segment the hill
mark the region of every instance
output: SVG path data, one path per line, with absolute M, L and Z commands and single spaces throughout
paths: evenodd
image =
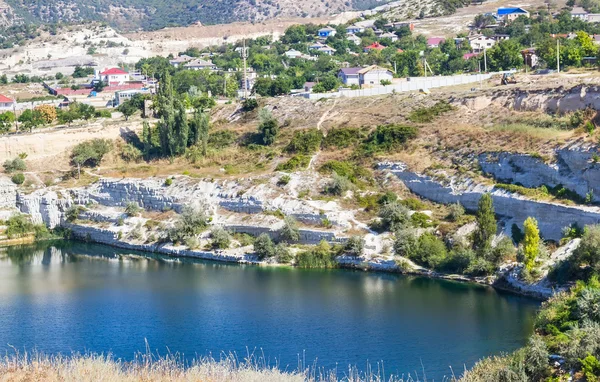
M 5 0 L 5 5 L 0 0 L 0 9 L 12 22 L 43 23 L 94 21 L 107 22 L 118 29 L 127 31 L 140 30 L 155 30 L 170 26 L 184 26 L 196 23 L 211 24 L 219 24 L 237 21 L 248 21 L 257 22 L 272 18 L 287 17 L 317 17 L 355 10 L 364 10 L 387 4 L 391 0 L 307 0 L 303 1 L 283 0 L 222 0 L 218 1 L 206 0 L 96 0 L 92 1 L 74 0 Z M 428 15 L 436 15 L 451 12 L 464 4 L 466 0 L 433 0 L 424 3 L 423 7 L 415 6 L 412 12 L 415 16 L 421 13 Z M 410 5 L 403 1 L 397 1 L 399 8 Z

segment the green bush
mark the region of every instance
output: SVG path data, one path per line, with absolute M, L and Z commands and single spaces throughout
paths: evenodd
M 231 235 L 222 227 L 218 226 L 211 229 L 211 238 L 212 240 L 211 245 L 213 249 L 228 249 L 231 244 Z
M 126 161 L 127 162 L 140 162 L 143 156 L 143 155 L 140 149 L 131 144 L 126 144 L 122 149 L 121 155 L 122 159 Z
M 471 263 L 468 268 L 463 272 L 466 274 L 472 276 L 485 276 L 493 273 L 495 269 L 495 265 L 485 259 L 480 257 L 476 257 Z
M 166 178 L 168 179 L 165 179 L 164 184 L 166 187 L 167 185 L 167 187 L 172 185 L 173 181 L 173 179 L 171 178 Z
M 417 263 L 432 269 L 438 269 L 444 262 L 447 256 L 447 250 L 445 244 L 437 237 L 433 234 L 427 232 L 419 237 L 416 252 L 409 258 Z
M 406 198 L 408 199 L 401 200 L 399 203 L 411 210 L 414 211 L 420 211 L 426 209 L 426 205 L 420 200 L 416 198 Z
M 11 181 L 15 184 L 20 185 L 24 183 L 25 179 L 25 177 L 23 173 L 17 173 L 13 175 L 12 174 Z
M 463 206 L 458 202 L 448 205 L 448 209 L 449 211 L 447 217 L 448 220 L 455 222 L 459 220 L 464 216 L 465 212 L 465 210 Z
M 108 110 L 96 110 L 94 114 L 94 117 L 99 118 L 110 118 L 112 117 L 112 113 Z
M 397 256 L 401 256 L 403 257 L 410 258 L 414 256 L 416 252 L 418 245 L 418 239 L 414 231 L 410 229 L 403 229 L 396 231 L 395 236 L 394 247 L 394 251 Z
M 282 175 L 277 182 L 277 185 L 281 187 L 282 187 L 286 185 L 291 181 L 291 177 L 288 175 Z
M 349 180 L 354 184 L 359 185 L 364 182 L 369 182 L 371 179 L 371 173 L 366 169 L 362 166 L 357 165 L 351 162 L 345 161 L 341 161 L 334 160 L 324 163 L 319 169 L 319 171 L 325 173 L 334 173 L 340 176 L 345 177 Z
M 389 152 L 389 151 L 401 149 L 408 141 L 417 137 L 418 132 L 417 128 L 413 126 L 397 125 L 382 125 L 377 127 L 375 131 L 370 134 L 368 139 L 362 147 L 360 151 L 357 155 L 369 155 L 381 152 Z
M 299 230 L 298 225 L 295 219 L 291 216 L 286 216 L 284 219 L 284 226 L 278 231 L 279 240 L 283 242 L 297 242 L 300 238 Z
M 102 159 L 112 148 L 112 142 L 105 139 L 94 139 L 80 143 L 72 149 L 71 158 L 74 165 L 83 166 L 95 167 L 99 165 Z
M 435 105 L 431 107 L 419 108 L 413 111 L 409 114 L 408 119 L 413 122 L 420 123 L 426 123 L 431 122 L 437 117 L 445 113 L 456 109 L 446 101 L 438 101 Z
M 383 194 L 376 200 L 379 205 L 383 205 L 391 203 L 397 202 L 398 198 L 398 197 L 394 192 L 388 191 L 387 192 Z
M 416 212 L 412 214 L 410 218 L 411 222 L 414 227 L 423 228 L 427 228 L 433 226 L 433 222 L 432 224 L 430 217 L 426 214 L 421 212 Z
M 279 171 L 286 171 L 291 172 L 300 169 L 306 169 L 310 163 L 310 157 L 305 155 L 298 154 L 291 157 L 287 162 L 283 163 L 277 165 L 276 170 Z
M 295 132 L 290 143 L 286 146 L 285 151 L 292 153 L 308 155 L 313 153 L 317 151 L 320 147 L 323 136 L 322 132 L 317 129 L 311 129 L 304 131 L 299 131 Z
M 258 103 L 256 99 L 254 98 L 249 98 L 245 100 L 244 100 L 242 104 L 242 107 L 243 111 L 248 112 L 254 110 L 258 107 Z
M 476 256 L 475 252 L 473 250 L 466 248 L 458 248 L 451 251 L 448 256 L 445 260 L 439 267 L 439 269 L 445 272 L 459 274 L 463 274 L 469 267 L 471 263 L 475 260 Z
M 269 116 L 264 117 L 262 121 L 258 127 L 258 132 L 264 145 L 272 145 L 275 141 L 279 133 L 279 125 L 276 119 L 273 118 L 269 112 Z
M 130 217 L 132 217 L 138 215 L 142 210 L 136 202 L 129 202 L 126 204 L 125 213 Z
M 382 206 L 379 212 L 379 216 L 381 220 L 381 229 L 389 231 L 396 231 L 406 226 L 410 219 L 409 212 L 407 208 L 398 203 L 389 203 Z
M 185 239 L 192 238 L 203 232 L 208 227 L 209 218 L 204 211 L 190 206 L 185 206 L 174 225 L 170 230 L 168 234 L 169 239 L 174 243 L 184 242 Z
M 4 169 L 6 173 L 11 173 L 19 171 L 26 171 L 27 168 L 24 160 L 19 157 L 17 157 L 12 160 L 6 160 L 3 165 Z
M 276 256 L 276 249 L 274 244 L 270 237 L 267 233 L 263 233 L 257 237 L 253 244 L 254 246 L 254 251 L 259 258 L 260 259 L 270 258 Z
M 222 149 L 230 146 L 234 144 L 237 138 L 235 132 L 228 130 L 221 130 L 210 133 L 208 139 L 208 146 L 209 146 L 215 149 Z
M 336 173 L 334 173 L 332 180 L 325 185 L 324 192 L 326 194 L 338 196 L 342 196 L 353 187 L 351 181 L 347 177 L 341 176 Z
M 29 235 L 34 233 L 34 225 L 26 215 L 18 214 L 10 217 L 6 223 L 7 228 L 5 232 L 6 236 L 10 239 L 22 237 Z
M 301 252 L 297 255 L 297 265 L 301 268 L 334 268 L 338 265 L 335 259 L 336 253 L 326 241 L 322 240 L 319 244 L 309 250 Z
M 322 141 L 322 148 L 342 148 L 351 147 L 359 144 L 364 138 L 362 131 L 360 129 L 352 128 L 336 128 L 329 131 Z
M 285 243 L 278 243 L 275 247 L 275 257 L 277 261 L 278 262 L 284 264 L 289 264 L 293 259 L 294 258 L 289 249 L 286 245 Z
M 65 217 L 67 221 L 67 222 L 71 222 L 71 223 L 78 219 L 80 214 L 84 209 L 82 206 L 77 206 L 75 205 L 71 207 L 65 212 Z
M 344 246 L 344 253 L 345 253 L 350 256 L 358 257 L 362 255 L 363 254 L 364 246 L 364 241 L 362 237 L 358 236 L 353 236 L 348 239 Z

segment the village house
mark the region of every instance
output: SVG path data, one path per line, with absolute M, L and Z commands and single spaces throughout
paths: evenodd
M 171 65 L 177 68 L 186 63 L 193 60 L 193 57 L 192 57 L 185 55 L 181 55 L 169 61 Z
M 516 7 L 504 7 L 502 8 L 498 8 L 497 13 L 498 19 L 499 19 L 505 22 L 511 22 L 518 18 L 518 17 L 523 16 L 529 18 L 530 16 L 529 12 L 522 8 Z
M 374 43 L 366 47 L 362 50 L 366 53 L 370 52 L 371 51 L 380 51 L 386 48 L 385 46 L 377 42 L 374 42 Z
M 343 84 L 347 86 L 357 85 L 358 86 L 360 85 L 359 76 L 359 71 L 363 68 L 356 67 L 351 68 L 344 68 L 340 69 L 338 73 L 338 77 Z
M 303 87 L 305 92 L 310 93 L 311 93 L 313 88 L 316 84 L 316 82 L 305 82 L 304 86 Z
M 470 37 L 469 38 L 469 43 L 474 53 L 479 53 L 494 46 L 496 42 L 493 38 L 482 35 L 475 35 Z
M 497 42 L 498 42 L 510 39 L 510 35 L 506 34 L 495 34 L 491 37 Z
M 206 69 L 213 70 L 217 70 L 216 65 L 209 61 L 201 59 L 196 59 L 184 65 L 185 68 L 189 70 L 202 70 Z
M 579 6 L 575 6 L 570 12 L 571 17 L 580 19 L 584 21 L 588 21 L 588 13 L 584 8 Z
M 347 36 L 347 40 L 355 44 L 356 45 L 360 45 L 362 41 L 362 39 L 354 34 L 348 34 Z
M 414 31 L 414 24 L 409 22 L 394 22 L 383 25 L 387 28 L 393 29 L 397 29 L 405 27 L 408 27 L 411 32 Z
M 348 26 L 346 29 L 346 33 L 349 34 L 353 34 L 360 33 L 364 32 L 365 29 L 362 27 L 355 25 L 351 25 L 353 26 Z
M 393 73 L 389 70 L 376 65 L 373 65 L 365 68 L 356 67 L 350 68 L 342 68 L 338 73 L 338 77 L 344 85 L 349 86 L 356 85 L 361 86 L 377 86 L 381 84 L 381 81 L 393 81 Z
M 430 48 L 438 48 L 441 43 L 445 42 L 445 38 L 441 37 L 433 37 L 428 39 L 427 40 L 427 46 Z
M 385 33 L 384 32 L 381 36 L 380 34 L 380 38 L 387 38 L 391 40 L 392 42 L 396 42 L 398 40 L 398 36 L 396 34 L 389 32 Z
M 335 36 L 337 32 L 334 28 L 328 26 L 324 28 L 318 30 L 318 34 L 319 38 L 321 38 L 326 39 L 326 38 Z
M 288 58 L 292 58 L 292 59 L 296 58 L 300 58 L 303 54 L 302 52 L 292 49 L 291 49 L 287 51 L 283 54 Z
M 95 77 L 99 80 L 108 84 L 112 86 L 118 85 L 122 85 L 128 82 L 130 78 L 129 73 L 119 68 L 111 68 L 99 73 L 100 74 Z
M 136 94 L 148 94 L 152 93 L 148 90 L 144 89 L 130 89 L 132 90 L 127 90 L 119 91 L 115 92 L 114 105 L 115 107 L 120 105 L 129 100 Z
M 335 49 L 332 48 L 325 44 L 323 44 L 319 42 L 316 43 L 308 47 L 309 50 L 315 50 L 321 52 L 322 52 L 328 55 L 332 55 L 335 53 Z
M 3 111 L 12 110 L 15 108 L 16 104 L 15 100 L 1 94 L 0 95 L 0 110 Z

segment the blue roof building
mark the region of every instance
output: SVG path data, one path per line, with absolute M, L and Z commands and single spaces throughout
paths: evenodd
M 521 16 L 529 17 L 529 12 L 522 8 L 516 7 L 507 7 L 505 8 L 498 8 L 497 12 L 498 18 L 500 18 L 504 20 L 505 21 L 512 21 Z

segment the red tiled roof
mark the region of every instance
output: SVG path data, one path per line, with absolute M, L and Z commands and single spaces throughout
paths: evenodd
M 110 68 L 112 69 L 104 70 L 106 71 L 99 73 L 102 75 L 123 75 L 128 74 L 127 72 L 121 69 L 117 68 Z
M 427 39 L 427 44 L 430 45 L 438 45 L 445 41 L 445 38 L 439 37 L 434 37 Z
M 14 100 L 5 96 L 1 94 L 0 95 L 0 103 L 13 103 L 14 101 Z
M 474 57 L 476 57 L 479 55 L 476 53 L 466 53 L 463 55 L 463 59 L 467 60 Z
M 364 48 L 369 50 L 372 49 L 381 50 L 385 48 L 386 47 L 377 42 L 374 42 L 374 43 Z

